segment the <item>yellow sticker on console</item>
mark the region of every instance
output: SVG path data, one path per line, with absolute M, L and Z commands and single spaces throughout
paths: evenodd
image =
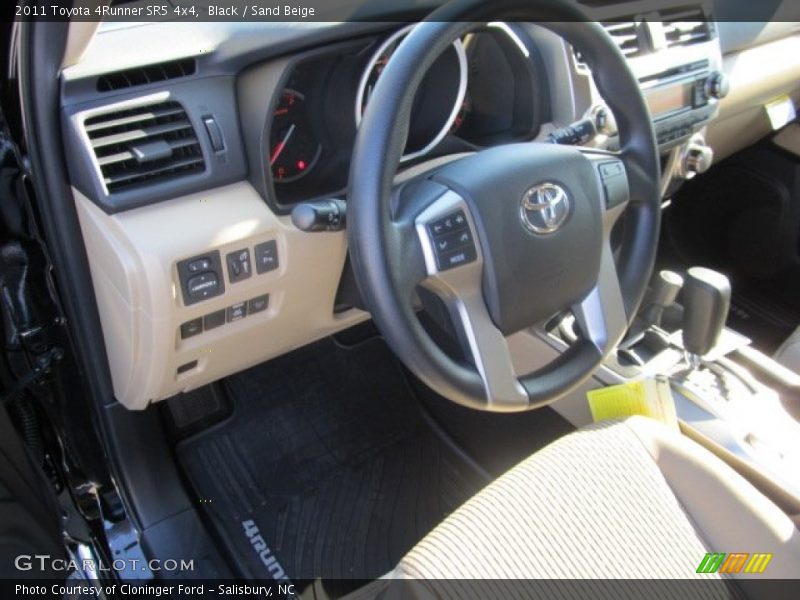
M 590 411 L 595 422 L 613 419 L 621 419 L 632 416 L 646 416 L 660 421 L 678 429 L 678 423 L 674 404 L 668 380 L 662 377 L 653 378 L 589 391 L 587 395 Z

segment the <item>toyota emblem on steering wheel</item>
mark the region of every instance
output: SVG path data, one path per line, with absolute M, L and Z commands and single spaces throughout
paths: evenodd
M 543 183 L 533 187 L 524 194 L 521 204 L 520 215 L 522 222 L 527 229 L 537 234 L 550 234 L 556 232 L 566 221 L 570 213 L 570 201 L 567 192 L 559 185 L 552 183 Z

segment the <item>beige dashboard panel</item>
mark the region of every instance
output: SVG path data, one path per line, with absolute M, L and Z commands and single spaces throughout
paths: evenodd
M 264 361 L 367 319 L 366 313 L 354 310 L 334 315 L 334 302 L 347 253 L 344 232 L 307 234 L 296 229 L 288 218 L 276 216 L 247 181 L 108 216 L 78 190 L 73 189 L 100 314 L 116 399 L 130 409 L 144 409 L 151 403 L 206 384 Z M 225 294 L 185 307 L 176 266 L 179 261 L 213 251 L 220 251 L 225 272 Z M 256 244 L 275 239 L 278 248 L 279 268 L 269 273 L 256 274 L 239 283 L 230 283 L 224 261 L 225 254 L 248 248 L 252 257 Z M 181 324 L 265 294 L 270 296 L 268 309 L 186 339 L 180 337 Z
M 782 95 L 790 95 L 796 103 L 800 100 L 800 49 L 800 35 L 792 36 L 724 56 L 724 71 L 730 78 L 731 90 L 730 95 L 721 101 L 719 117 L 708 126 L 707 140 L 714 150 L 717 160 L 721 160 L 754 143 L 773 130 L 764 105 Z

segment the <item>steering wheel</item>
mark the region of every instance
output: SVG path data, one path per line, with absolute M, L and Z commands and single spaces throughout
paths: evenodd
M 360 125 L 351 166 L 348 205 L 348 238 L 352 265 L 361 292 L 375 322 L 392 350 L 416 376 L 442 396 L 468 407 L 497 412 L 515 412 L 541 407 L 567 394 L 591 376 L 624 335 L 641 302 L 655 261 L 660 221 L 660 162 L 651 118 L 637 82 L 618 47 L 600 25 L 589 21 L 568 0 L 458 0 L 443 5 L 411 31 L 395 52 L 378 81 Z M 617 118 L 621 150 L 616 153 L 539 143 L 517 143 L 487 149 L 452 161 L 399 185 L 395 178 L 408 133 L 413 98 L 428 68 L 458 37 L 492 20 L 538 22 L 576 48 L 590 67 L 598 89 Z M 580 329 L 579 339 L 549 365 L 520 378 L 515 374 L 506 337 L 570 310 Z M 449 357 L 431 338 L 416 316 L 413 300 L 420 285 L 438 295 L 448 308 L 473 363 L 463 364 Z M 621 244 L 615 252 L 610 241 L 612 227 L 625 214 Z

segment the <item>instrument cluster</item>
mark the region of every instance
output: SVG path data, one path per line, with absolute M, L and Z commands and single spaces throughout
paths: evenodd
M 461 152 L 475 151 L 496 144 L 528 140 L 536 136 L 540 126 L 549 116 L 549 94 L 541 60 L 532 41 L 521 26 L 495 23 L 457 39 L 430 67 L 414 100 L 405 151 L 401 159 L 402 166 L 411 165 L 426 159 Z M 357 130 L 379 79 L 411 27 L 405 27 L 380 38 L 355 42 L 299 60 L 291 68 L 272 104 L 267 125 L 269 145 L 265 150 L 264 165 L 273 184 L 275 199 L 279 206 L 290 206 L 296 202 L 345 194 L 350 158 Z

